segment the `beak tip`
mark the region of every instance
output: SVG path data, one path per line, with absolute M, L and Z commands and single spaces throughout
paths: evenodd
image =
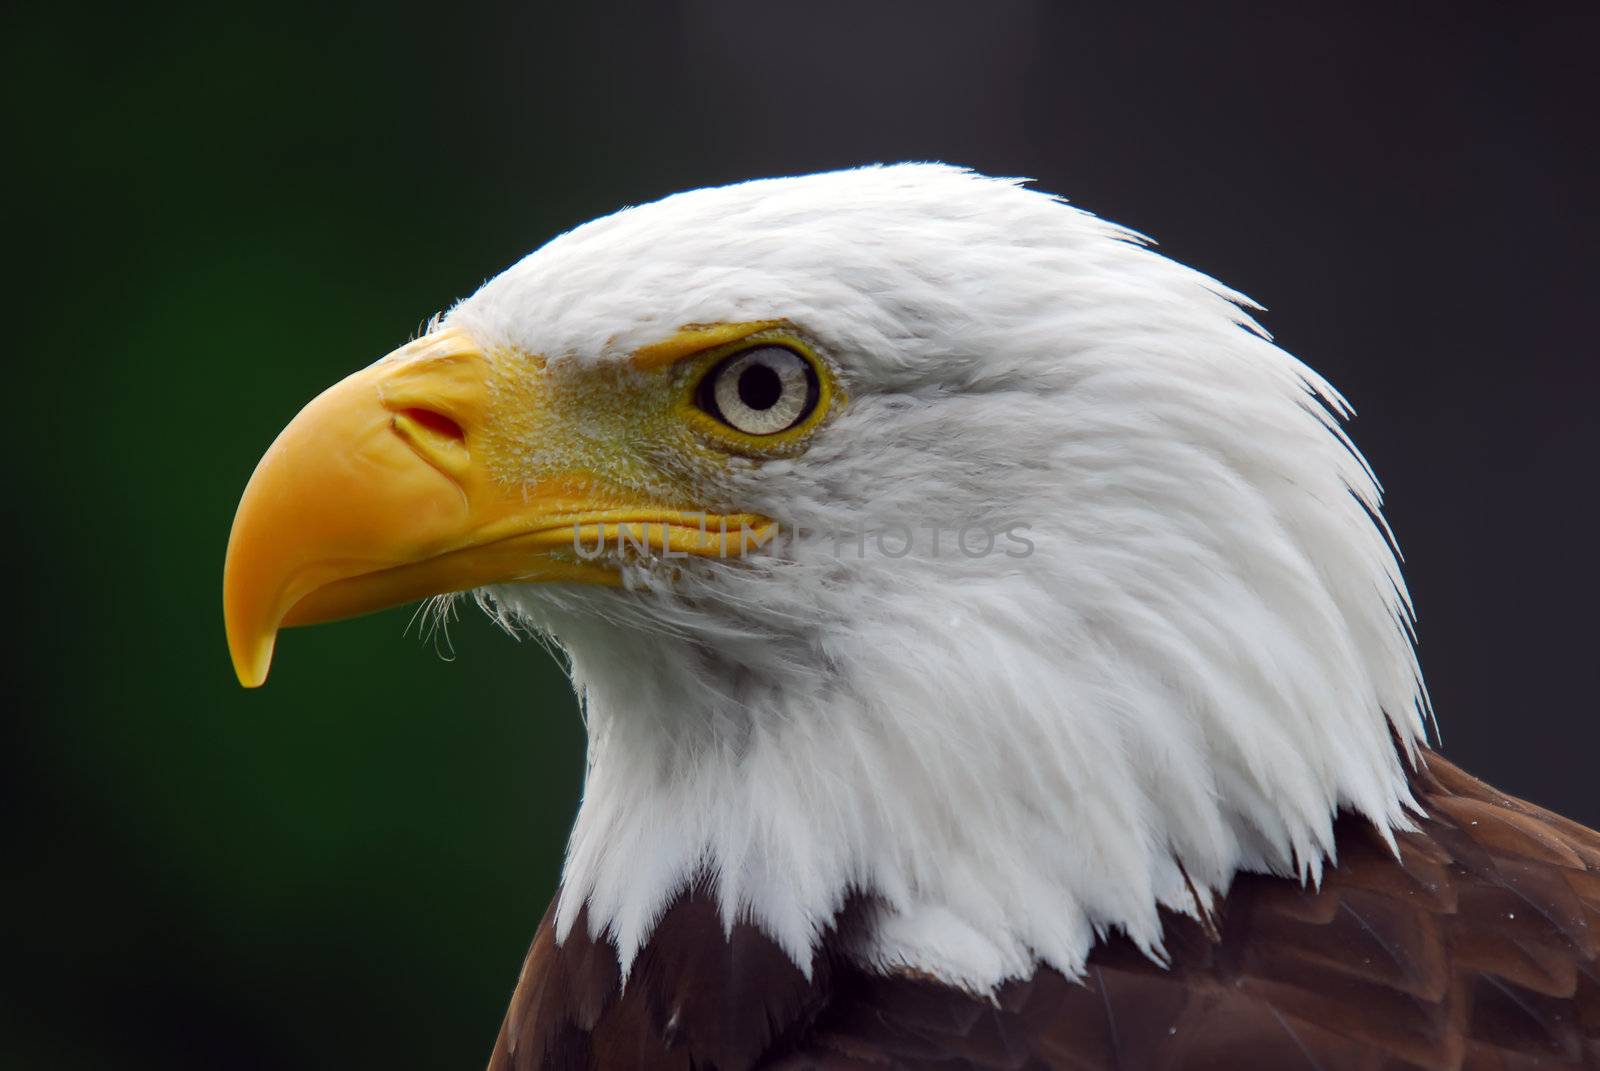
M 252 644 L 241 644 L 234 646 L 231 652 L 233 665 L 239 684 L 246 689 L 258 689 L 266 682 L 270 668 L 275 644 L 275 636 L 268 636 Z

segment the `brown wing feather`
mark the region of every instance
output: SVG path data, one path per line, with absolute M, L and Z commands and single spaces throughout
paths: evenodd
M 590 937 L 586 913 L 581 913 L 566 941 L 558 946 L 554 938 L 554 903 L 548 910 L 525 961 L 489 1064 L 492 1071 L 534 1068 L 748 1068 L 773 1051 L 794 1046 L 797 1031 L 816 1020 L 833 985 L 832 959 L 819 952 L 808 979 L 782 949 L 749 922 L 739 922 L 726 935 L 712 896 L 699 886 L 681 895 L 666 911 L 623 984 L 614 943 L 606 936 Z M 858 916 L 858 908 L 846 907 L 832 934 Z
M 1240 876 L 1216 914 L 1214 931 L 1182 916 L 1166 917 L 1170 968 L 1157 967 L 1120 937 L 1102 943 L 1079 981 L 1047 969 L 1005 985 L 991 1002 L 920 976 L 870 974 L 828 953 L 839 941 L 824 942 L 809 980 L 758 930 L 741 924 L 728 939 L 704 890 L 686 893 L 666 914 L 623 991 L 610 941 L 589 939 L 582 919 L 565 945 L 555 946 L 548 914 L 530 953 L 490 1064 L 497 1071 L 540 1067 L 817 1068 L 956 1067 L 1150 1071 L 1473 1071 L 1600 1067 L 1600 834 L 1497 791 L 1429 752 L 1412 786 L 1427 815 L 1418 831 L 1401 835 L 1398 859 L 1365 822 L 1347 814 L 1336 825 L 1340 859 L 1317 890 L 1257 874 Z M 842 929 L 858 923 L 859 901 L 840 918 Z

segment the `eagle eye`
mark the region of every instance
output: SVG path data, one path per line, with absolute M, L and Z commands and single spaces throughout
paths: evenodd
M 809 361 L 790 348 L 776 345 L 760 345 L 732 354 L 720 362 L 701 380 L 695 399 L 701 409 L 737 431 L 756 436 L 774 435 L 791 429 L 803 422 L 815 410 L 819 396 L 819 385 L 816 370 Z

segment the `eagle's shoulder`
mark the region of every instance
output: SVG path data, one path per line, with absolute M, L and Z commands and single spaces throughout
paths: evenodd
M 615 946 L 608 935 L 590 936 L 586 913 L 580 913 L 565 941 L 555 942 L 555 902 L 548 908 L 524 964 L 491 1058 L 490 1071 L 535 1068 L 746 1068 L 799 1046 L 838 986 L 833 942 L 824 940 L 807 978 L 784 950 L 753 924 L 741 920 L 726 932 L 713 896 L 702 883 L 684 892 L 667 908 L 635 960 L 624 984 Z M 863 913 L 864 900 L 846 904 L 829 935 L 835 939 Z
M 1398 835 L 1398 858 L 1364 820 L 1346 814 L 1337 823 L 1338 860 L 1317 888 L 1259 875 L 1240 875 L 1208 925 L 1176 914 L 1166 917 L 1168 966 L 1156 965 L 1119 935 L 1101 942 L 1078 980 L 1048 969 L 1006 984 L 989 1000 L 922 976 L 873 974 L 831 954 L 825 941 L 808 980 L 761 931 L 742 923 L 726 938 L 713 902 L 702 890 L 686 893 L 667 911 L 623 988 L 612 944 L 589 938 L 583 919 L 558 948 L 548 914 L 528 958 L 490 1063 L 494 1069 L 545 1067 L 904 1067 L 926 1066 L 1197 1069 L 1455 1069 L 1600 1066 L 1600 833 L 1497 791 L 1427 752 L 1412 785 L 1424 813 L 1416 831 Z M 839 920 L 845 932 L 863 912 L 855 904 Z

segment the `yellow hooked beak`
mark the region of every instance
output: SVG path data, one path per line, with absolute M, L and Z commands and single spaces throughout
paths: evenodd
M 242 685 L 256 688 L 266 680 L 278 628 L 341 619 L 434 595 L 510 581 L 620 582 L 614 562 L 588 559 L 576 547 L 617 546 L 623 539 L 670 554 L 714 556 L 728 552 L 728 536 L 760 518 L 708 516 L 628 501 L 579 467 L 535 481 L 497 479 L 486 462 L 485 434 L 491 425 L 490 361 L 463 333 L 445 330 L 418 340 L 330 388 L 305 407 L 272 444 L 248 483 L 234 519 L 224 569 L 224 617 L 234 668 Z

